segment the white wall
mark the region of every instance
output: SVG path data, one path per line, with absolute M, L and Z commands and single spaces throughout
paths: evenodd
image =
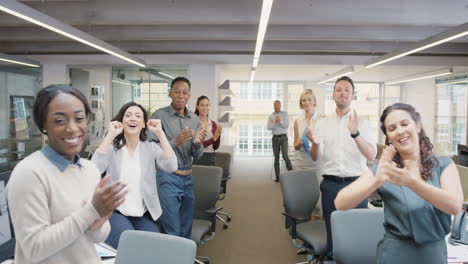
M 43 74 L 43 78 L 42 83 L 44 88 L 45 87 L 52 84 L 68 84 L 69 82 L 69 77 L 67 68 L 67 64 L 63 63 L 43 63 L 42 66 Z
M 435 105 L 435 99 L 436 91 L 435 78 L 411 82 L 406 83 L 402 85 L 403 89 L 403 94 L 405 99 L 405 103 L 412 104 L 421 115 L 423 127 L 425 130 L 428 137 L 430 138 L 431 142 L 434 142 L 434 127 Z

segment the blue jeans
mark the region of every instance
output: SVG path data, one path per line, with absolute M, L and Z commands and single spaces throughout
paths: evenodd
M 129 230 L 138 230 L 154 232 L 159 232 L 158 228 L 155 222 L 151 217 L 150 213 L 146 212 L 143 216 L 139 217 L 133 217 L 122 215 L 119 211 L 115 210 L 109 219 L 111 227 L 110 233 L 105 242 L 118 250 L 119 240 L 121 235 L 124 231 Z
M 190 239 L 191 235 L 193 217 L 194 207 L 194 198 L 192 174 L 186 175 L 186 176 L 173 173 L 169 173 L 162 170 L 158 170 L 157 175 L 158 191 L 160 202 L 162 209 L 162 214 L 160 218 L 160 224 L 163 233 L 183 237 Z
M 333 249 L 332 234 L 330 220 L 332 212 L 336 210 L 335 206 L 334 201 L 339 191 L 345 187 L 352 183 L 352 182 L 339 183 L 328 179 L 324 178 L 320 185 L 320 189 L 322 193 L 322 202 L 323 216 L 325 221 L 327 234 L 327 256 L 332 257 L 333 255 Z M 367 199 L 362 202 L 355 207 L 357 208 L 367 208 L 368 201 Z

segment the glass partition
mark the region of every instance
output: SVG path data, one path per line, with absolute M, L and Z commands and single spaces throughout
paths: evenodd
M 179 76 L 187 77 L 188 73 L 187 66 L 176 66 L 160 67 L 156 66 L 151 68 L 123 68 L 119 67 L 113 68 L 112 75 L 112 116 L 115 116 L 122 105 L 130 101 L 134 101 L 144 106 L 150 115 L 152 113 L 157 109 L 169 105 L 171 101 L 170 97 L 168 95 L 172 79 Z
M 4 67 L 0 69 L 0 172 L 11 170 L 22 159 L 33 152 L 41 148 L 42 144 L 42 135 L 37 128 L 33 120 L 33 115 L 32 110 L 35 97 L 41 86 L 42 69 L 32 68 Z

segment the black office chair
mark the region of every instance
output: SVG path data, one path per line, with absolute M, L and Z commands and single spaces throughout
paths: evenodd
M 280 174 L 280 182 L 283 198 L 285 213 L 285 224 L 292 238 L 293 245 L 301 250 L 308 253 L 306 263 L 312 263 L 323 258 L 326 253 L 327 245 L 327 235 L 324 221 L 310 221 L 312 212 L 318 201 L 320 193 L 318 182 L 315 170 L 292 170 Z M 299 244 L 296 239 L 302 240 L 302 244 Z
M 220 167 L 212 166 L 192 165 L 193 185 L 195 199 L 195 204 L 191 238 L 198 246 L 214 238 L 216 229 L 216 215 L 222 208 L 220 207 L 216 207 L 216 202 L 218 201 L 221 183 L 222 174 L 222 170 Z M 209 263 L 209 258 L 205 257 L 197 256 L 196 263 Z
M 221 167 L 223 171 L 222 177 L 220 193 L 219 200 L 221 200 L 225 199 L 227 191 L 227 184 L 228 182 L 231 178 L 230 170 L 231 164 L 231 155 L 230 153 L 222 152 L 216 152 L 215 165 Z M 229 222 L 233 219 L 229 213 L 223 211 L 219 211 L 216 216 L 217 219 L 223 223 L 223 229 L 227 229 L 228 227 L 227 221 L 228 222 Z M 224 215 L 226 218 L 226 220 L 221 217 L 220 215 Z

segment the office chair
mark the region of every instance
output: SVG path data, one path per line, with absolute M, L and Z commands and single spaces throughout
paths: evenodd
M 384 219 L 384 213 L 382 208 L 376 209 L 354 209 L 343 211 L 334 211 L 331 215 L 331 224 L 333 244 L 333 253 L 335 258 L 336 264 L 349 264 L 353 263 L 367 264 L 376 263 L 376 251 L 378 242 L 383 239 L 384 231 L 383 225 Z
M 167 263 L 176 264 L 193 264 L 195 259 L 196 249 L 196 244 L 192 241 L 188 239 L 171 235 L 152 232 L 132 230 L 128 230 L 123 232 L 120 238 L 119 245 L 115 261 L 115 264 L 126 264 L 130 263 L 141 264 Z
M 319 198 L 320 192 L 315 170 L 292 170 L 280 174 L 280 183 L 283 197 L 283 201 L 285 212 L 285 224 L 288 229 L 291 236 L 293 245 L 301 250 L 308 252 L 307 261 L 302 263 L 311 263 L 321 259 L 326 253 L 327 241 L 326 227 L 324 221 L 310 221 L 311 214 L 317 203 Z M 299 244 L 296 239 L 302 240 L 302 244 Z
M 216 229 L 216 215 L 222 208 L 216 206 L 219 196 L 223 170 L 220 167 L 212 166 L 192 165 L 193 186 L 195 197 L 195 204 L 191 238 L 198 246 L 214 238 Z M 209 258 L 205 257 L 197 256 L 197 263 L 209 263 Z
M 226 152 L 216 152 L 216 159 L 215 163 L 217 167 L 218 166 L 221 167 L 223 171 L 221 183 L 221 187 L 219 200 L 223 200 L 226 196 L 227 190 L 227 183 L 231 178 L 230 172 L 231 162 L 231 154 Z M 222 211 L 219 211 L 216 216 L 217 219 L 223 223 L 223 229 L 227 229 L 228 227 L 227 221 L 229 223 L 232 219 L 231 215 L 226 212 Z M 225 220 L 219 215 L 223 215 L 226 216 L 226 220 Z

